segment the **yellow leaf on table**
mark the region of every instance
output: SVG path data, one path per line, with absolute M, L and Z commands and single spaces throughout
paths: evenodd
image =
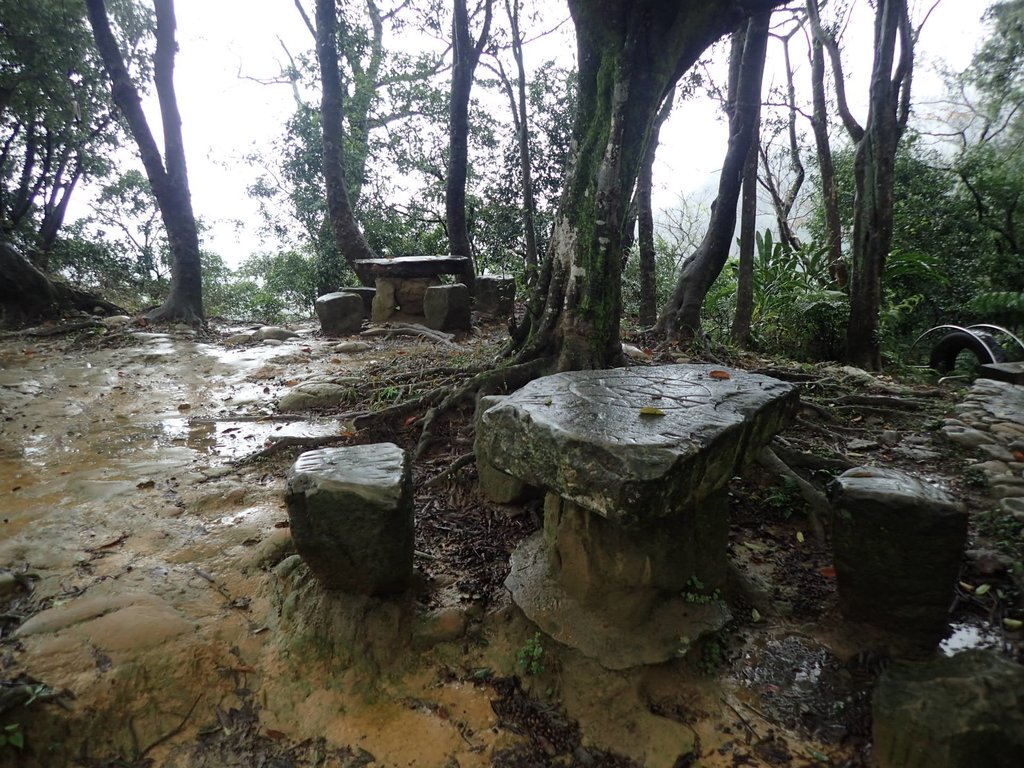
M 654 417 L 660 417 L 666 415 L 664 411 L 658 408 L 651 406 L 647 406 L 640 408 L 639 413 L 641 416 Z

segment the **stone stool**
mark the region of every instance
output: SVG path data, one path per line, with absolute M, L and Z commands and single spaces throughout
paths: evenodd
M 845 617 L 897 633 L 915 644 L 934 647 L 946 632 L 948 610 L 951 603 L 966 540 L 968 520 L 964 507 L 936 488 L 907 473 L 887 468 L 859 467 L 844 472 L 829 486 L 829 496 L 834 506 L 833 543 L 840 608 Z
M 408 586 L 413 573 L 413 502 L 410 464 L 404 451 L 393 443 L 383 443 L 316 450 L 300 454 L 288 475 L 285 494 L 296 549 L 325 588 L 372 595 L 400 592 Z
M 501 318 L 509 316 L 513 313 L 516 289 L 515 279 L 511 277 L 487 275 L 476 277 L 474 296 L 474 305 L 477 312 L 482 315 Z
M 463 284 L 433 286 L 426 288 L 423 298 L 423 310 L 426 320 L 425 324 L 431 329 L 444 331 L 463 330 L 469 330 L 471 326 L 470 315 L 470 295 L 467 286 Z
M 346 287 L 341 290 L 344 292 L 359 295 L 363 302 L 363 316 L 365 320 L 371 318 L 373 301 L 376 291 L 375 287 L 357 286 L 355 287 Z
M 316 300 L 315 309 L 320 322 L 323 334 L 327 336 L 345 336 L 361 331 L 364 315 L 364 306 L 363 299 L 358 295 L 347 292 L 336 292 L 323 295 Z
M 791 385 L 763 376 L 693 364 L 651 368 L 567 372 L 536 380 L 481 413 L 476 439 L 479 452 L 501 472 L 546 490 L 544 532 L 529 539 L 515 551 L 507 583 L 518 606 L 547 633 L 613 669 L 658 662 L 683 654 L 702 634 L 719 630 L 728 619 L 728 610 L 713 594 L 725 581 L 728 514 L 726 483 L 792 418 L 798 394 Z

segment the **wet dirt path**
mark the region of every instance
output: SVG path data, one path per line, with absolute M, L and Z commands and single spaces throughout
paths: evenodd
M 470 605 L 454 607 L 469 632 L 438 633 L 440 641 L 402 646 L 410 622 L 425 622 L 412 611 L 332 605 L 282 570 L 289 543 L 282 493 L 285 463 L 251 464 L 236 470 L 229 463 L 258 449 L 270 435 L 331 433 L 341 427 L 335 420 L 273 420 L 275 399 L 290 385 L 315 373 L 356 377 L 377 354 L 341 355 L 306 331 L 279 346 L 231 347 L 196 342 L 187 332 L 137 332 L 121 346 L 67 352 L 61 342 L 0 341 L 0 499 L 0 567 L 31 575 L 34 594 L 16 596 L 28 617 L 0 649 L 5 680 L 25 673 L 68 696 L 18 713 L 29 745 L 22 754 L 0 749 L 0 765 L 181 766 L 251 765 L 280 745 L 323 744 L 321 755 L 281 765 L 469 766 L 553 764 L 607 765 L 586 750 L 607 750 L 647 766 L 700 765 L 819 765 L 829 755 L 840 765 L 850 748 L 797 736 L 779 722 L 799 722 L 801 708 L 826 708 L 853 693 L 834 656 L 790 622 L 716 639 L 698 658 L 618 674 L 550 641 L 542 642 L 543 663 L 528 676 L 516 662 L 536 631 L 507 601 L 479 617 Z M 561 757 L 539 721 L 511 729 L 494 712 L 495 690 L 481 681 L 520 673 L 547 718 L 559 708 L 579 723 L 580 747 Z M 370 653 L 355 652 L 317 623 L 319 616 L 364 609 L 357 634 Z M 531 744 L 534 757 L 514 758 L 522 744 Z M 442 626 L 448 615 L 441 610 L 425 620 Z M 763 696 L 783 698 L 781 711 Z M 727 674 L 726 654 L 738 661 Z

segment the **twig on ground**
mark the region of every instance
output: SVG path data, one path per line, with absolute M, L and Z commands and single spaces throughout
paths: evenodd
M 469 452 L 459 457 L 447 468 L 431 479 L 425 484 L 428 486 L 434 486 L 463 468 L 473 462 L 475 458 L 475 452 Z

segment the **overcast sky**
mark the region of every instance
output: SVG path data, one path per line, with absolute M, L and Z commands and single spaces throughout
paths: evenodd
M 179 48 L 175 78 L 183 124 L 195 212 L 212 227 L 205 244 L 234 266 L 255 250 L 275 245 L 259 241 L 256 208 L 246 197 L 246 188 L 256 174 L 243 162 L 246 154 L 277 139 L 294 106 L 291 90 L 287 85 L 264 85 L 248 78 L 269 79 L 280 73 L 285 58 L 279 37 L 295 55 L 312 47 L 312 40 L 291 0 L 176 0 Z M 655 206 L 672 206 L 680 194 L 694 194 L 716 183 L 728 133 L 715 104 L 702 96 L 678 105 L 663 130 L 656 169 Z M 980 19 L 988 0 L 941 0 L 923 30 L 915 75 L 915 102 L 934 99 L 941 94 L 941 84 L 931 72 L 939 59 L 956 69 L 966 66 L 981 34 Z M 848 93 L 854 113 L 862 121 L 871 63 L 871 11 L 866 0 L 853 0 L 858 7 L 846 38 Z M 808 64 L 800 61 L 799 46 L 794 46 L 797 80 L 807 81 Z M 766 87 L 781 83 L 782 75 L 777 66 L 766 71 Z M 553 54 L 527 49 L 527 56 L 537 63 Z M 916 12 L 919 18 L 929 6 L 918 0 Z M 571 54 L 571 45 L 561 45 L 561 50 Z M 768 55 L 780 47 L 773 41 Z M 244 222 L 240 231 L 233 222 Z

